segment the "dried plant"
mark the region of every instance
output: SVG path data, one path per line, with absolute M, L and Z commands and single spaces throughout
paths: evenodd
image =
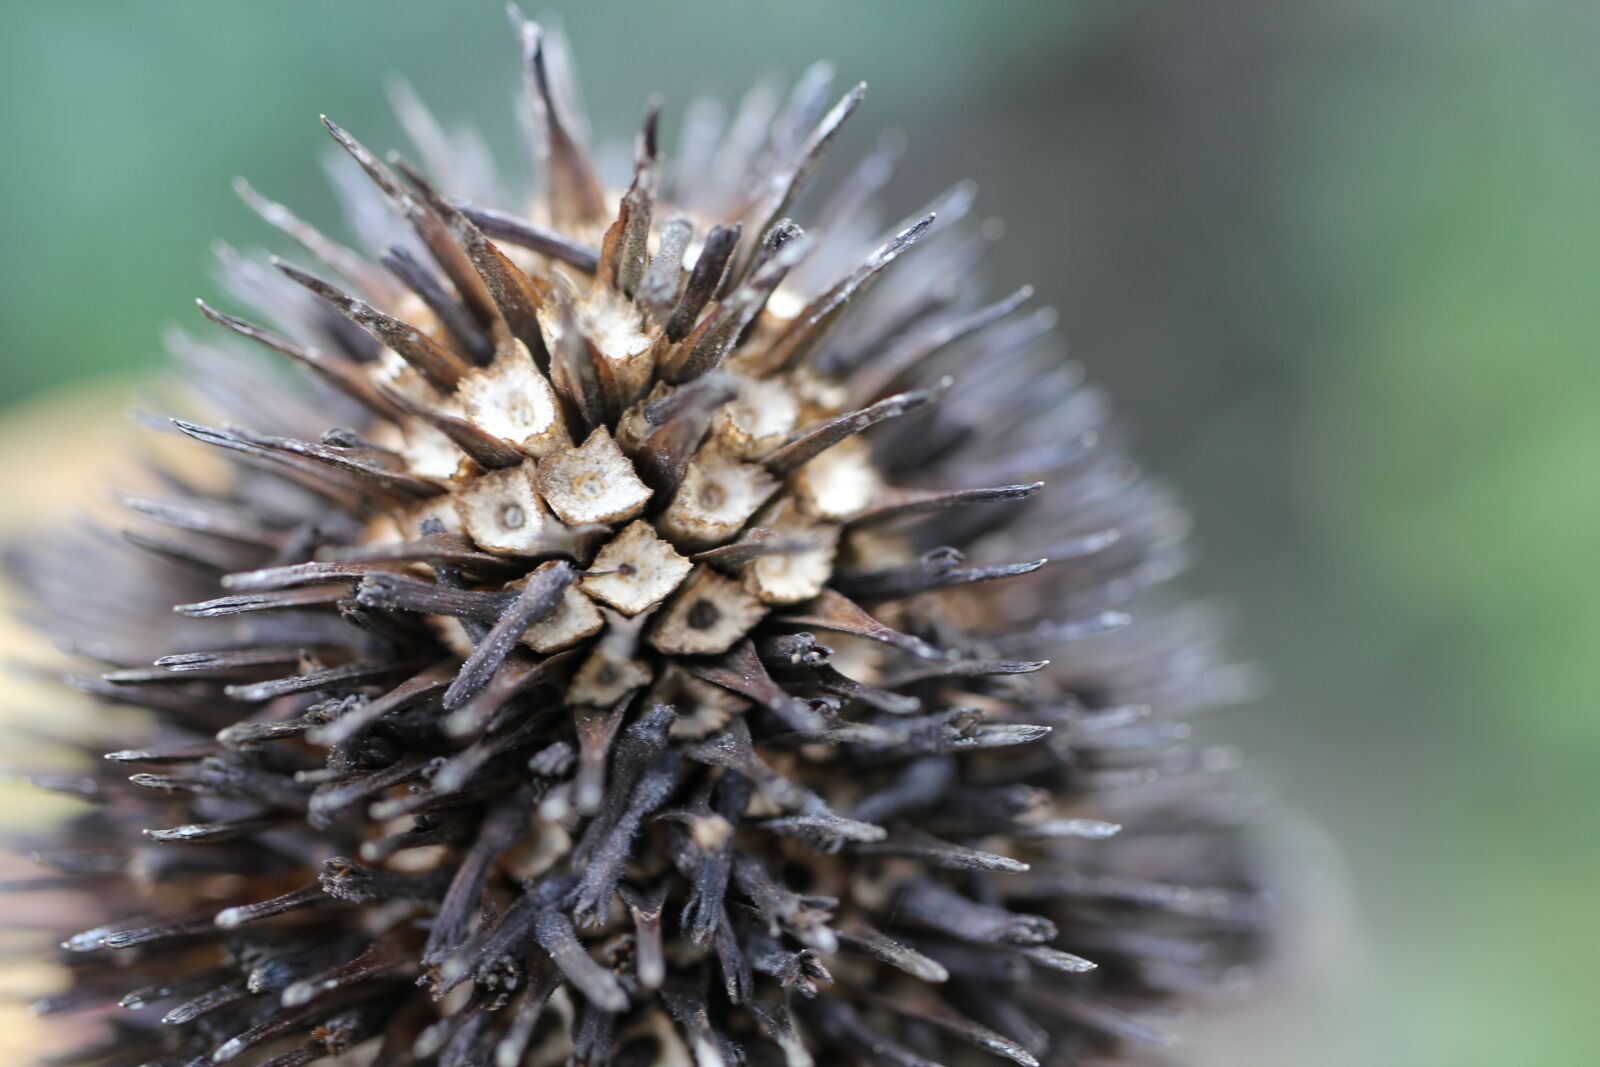
M 560 38 L 516 15 L 543 191 L 525 217 L 483 206 L 502 196 L 480 140 L 442 128 L 402 84 L 395 104 L 425 167 L 378 157 L 333 122 L 339 191 L 377 266 L 241 183 L 244 201 L 316 261 L 312 268 L 221 251 L 223 290 L 273 329 L 201 304 L 204 316 L 242 341 L 172 339 L 196 417 L 159 424 L 226 456 L 223 480 L 167 463 L 147 491 L 119 498 L 133 516 L 120 538 L 57 539 L 14 560 L 50 629 L 96 668 L 71 683 L 97 700 L 146 713 L 104 719 L 105 738 L 74 739 L 97 769 L 36 777 L 94 805 L 36 847 L 53 875 L 19 888 L 71 891 L 94 923 L 61 946 L 69 990 L 38 1005 L 46 1013 L 99 1011 L 102 1037 L 53 1063 L 178 1066 L 217 1062 L 490 1065 L 1080 1063 L 1165 1043 L 1156 1019 L 1171 1001 L 1217 989 L 1261 944 L 1264 907 L 1238 829 L 1249 808 L 1228 753 L 1191 743 L 1187 717 L 1233 698 L 1239 676 L 1214 660 L 1212 628 L 1161 588 L 1183 563 L 1184 516 L 1119 450 L 1101 395 L 1081 385 L 1023 291 L 985 306 L 972 268 L 992 234 L 966 221 L 973 191 L 961 185 L 880 238 L 876 201 L 898 149 L 886 140 L 812 211 L 800 196 L 863 88 L 833 103 L 826 67 L 810 70 L 786 97 L 763 86 L 730 113 L 708 100 L 690 106 L 676 158 L 661 157 L 652 106 L 620 197 L 596 177 Z M 290 381 L 254 345 L 311 372 Z

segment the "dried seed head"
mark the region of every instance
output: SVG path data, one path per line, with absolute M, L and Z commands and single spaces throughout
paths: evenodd
M 227 288 L 276 330 L 201 306 L 214 323 L 315 373 L 297 392 L 232 348 L 182 344 L 193 383 L 229 428 L 174 424 L 231 460 L 232 480 L 206 489 L 167 473 L 167 497 L 129 496 L 126 541 L 53 541 L 16 558 L 56 634 L 102 666 L 72 683 L 101 702 L 142 709 L 144 727 L 107 715 L 88 751 L 113 750 L 95 771 L 34 776 L 93 803 L 40 858 L 55 870 L 32 888 L 82 890 L 83 932 L 63 932 L 72 985 L 43 1008 L 118 1004 L 106 1045 L 60 1062 L 323 1062 L 350 1049 L 374 1063 L 556 1065 L 1070 1062 L 1164 1042 L 1152 1009 L 1232 978 L 1264 941 L 1263 901 L 1237 828 L 1249 807 L 1231 753 L 1194 745 L 1182 720 L 1239 695 L 1244 676 L 1214 661 L 1210 626 L 1154 590 L 1182 569 L 1182 514 L 1115 449 L 1098 396 L 1065 372 L 1040 318 L 1018 315 L 1028 291 L 986 307 L 971 277 L 965 185 L 874 242 L 858 243 L 897 151 L 884 145 L 803 228 L 787 217 L 862 88 L 832 104 L 825 64 L 807 73 L 786 100 L 761 87 L 729 119 L 697 103 L 680 158 L 663 160 L 651 107 L 626 187 L 607 189 L 590 163 L 563 41 L 515 13 L 545 183 L 530 219 L 451 196 L 492 186 L 405 86 L 395 100 L 431 177 L 327 124 L 372 183 L 340 190 L 383 271 L 242 184 L 248 204 L 320 263 L 315 272 L 225 256 Z

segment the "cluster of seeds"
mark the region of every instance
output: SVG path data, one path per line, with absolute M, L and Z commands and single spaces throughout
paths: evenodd
M 681 153 L 664 160 L 651 107 L 619 196 L 596 176 L 559 37 L 518 17 L 542 188 L 526 217 L 483 206 L 504 198 L 481 141 L 441 126 L 402 85 L 395 102 L 425 166 L 375 155 L 331 121 L 352 229 L 383 269 L 241 184 L 245 200 L 316 262 L 311 268 L 222 251 L 224 289 L 273 329 L 201 304 L 208 320 L 313 372 L 290 382 L 244 346 L 173 337 L 196 416 L 160 426 L 224 452 L 230 473 L 219 483 L 169 465 L 121 502 L 136 515 L 118 543 L 61 541 L 19 554 L 17 570 L 59 636 L 99 669 L 71 681 L 102 702 L 144 709 L 144 734 L 86 771 L 38 777 L 94 805 L 38 849 L 55 874 L 20 888 L 79 891 L 94 924 L 62 945 L 70 986 L 39 1009 L 96 1014 L 104 1033 L 53 1063 L 177 1067 L 217 1062 L 490 1065 L 1081 1063 L 1166 1042 L 1152 1013 L 1231 979 L 1262 940 L 1263 905 L 1238 834 L 1251 798 L 1230 783 L 1234 756 L 1191 741 L 1186 718 L 1235 697 L 1240 677 L 1213 659 L 1209 623 L 1161 591 L 1183 564 L 1184 516 L 1116 448 L 1101 395 L 1083 386 L 1023 293 L 982 305 L 971 268 L 994 234 L 965 222 L 973 191 L 961 185 L 900 225 L 884 228 L 875 201 L 900 147 L 887 138 L 813 211 L 800 195 L 862 88 L 832 104 L 827 68 L 814 68 L 786 95 L 761 86 L 732 111 L 698 100 L 684 117 Z

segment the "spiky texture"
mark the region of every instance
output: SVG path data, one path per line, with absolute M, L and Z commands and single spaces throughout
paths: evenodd
M 239 346 L 174 339 L 198 415 L 170 426 L 228 459 L 224 480 L 164 469 L 153 493 L 127 494 L 126 544 L 62 542 L 21 555 L 19 569 L 58 635 L 99 667 L 73 684 L 102 702 L 144 709 L 149 728 L 89 771 L 42 780 L 97 805 L 40 850 L 95 921 L 63 943 L 72 986 L 44 1011 L 107 1007 L 107 1040 L 58 1062 L 91 1064 L 312 1063 L 347 1052 L 380 1065 L 955 1063 L 1075 1063 L 1164 1039 L 1146 1010 L 1217 985 L 1259 942 L 1262 904 L 1236 833 L 1244 798 L 1227 785 L 1230 757 L 1189 743 L 1185 717 L 1230 698 L 1236 677 L 1212 662 L 1209 631 L 1156 588 L 1180 568 L 1185 522 L 1166 494 L 1138 477 L 1106 429 L 1104 401 L 1061 362 L 1047 313 L 1023 313 L 1026 291 L 984 306 L 971 270 L 987 237 L 964 221 L 972 191 L 962 185 L 875 241 L 875 197 L 896 152 L 886 141 L 815 212 L 798 209 L 808 177 L 862 89 L 832 104 L 826 68 L 811 70 L 786 99 L 758 89 L 731 115 L 697 101 L 671 164 L 660 160 L 652 108 L 618 195 L 590 165 L 559 39 L 518 18 L 543 189 L 526 218 L 480 206 L 497 192 L 479 141 L 443 131 L 402 85 L 396 101 L 426 169 L 377 157 L 331 121 L 352 228 L 383 270 L 241 185 L 244 200 L 318 262 L 311 268 L 224 253 L 223 289 L 273 328 L 200 306 Z M 249 341 L 313 372 L 289 382 L 256 362 Z

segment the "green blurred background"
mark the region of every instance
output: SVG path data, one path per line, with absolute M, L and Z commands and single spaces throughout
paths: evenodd
M 667 94 L 670 116 L 696 88 L 738 89 L 770 68 L 793 74 L 820 55 L 873 88 L 839 156 L 891 125 L 911 135 L 896 189 L 907 211 L 963 174 L 979 179 L 983 207 L 1009 222 L 995 287 L 1030 280 L 1059 308 L 1077 358 L 1117 394 L 1147 461 L 1183 488 L 1197 516 L 1202 553 L 1193 585 L 1234 607 L 1239 648 L 1271 670 L 1272 696 L 1219 724 L 1342 850 L 1354 903 L 1339 893 L 1340 867 L 1314 832 L 1287 832 L 1284 848 L 1313 913 L 1264 999 L 1197 1028 L 1195 1060 L 1214 1065 L 1592 1066 L 1600 1056 L 1600 806 L 1593 783 L 1600 750 L 1600 484 L 1600 248 L 1600 4 L 1242 0 L 1183 2 L 588 2 L 563 10 L 597 127 L 626 137 L 651 90 Z M 209 242 L 219 235 L 246 246 L 266 236 L 228 188 L 235 173 L 322 222 L 335 216 L 318 168 L 323 110 L 378 147 L 399 143 L 379 86 L 400 69 L 446 119 L 476 116 L 504 161 L 515 164 L 515 48 L 494 0 L 203 3 L 198 0 L 7 0 L 0 8 L 0 403 L 13 423 L 49 392 L 155 368 L 162 323 L 194 324 Z M 38 448 L 0 456 L 0 485 L 37 473 Z M 25 517 L 50 501 L 8 500 Z

